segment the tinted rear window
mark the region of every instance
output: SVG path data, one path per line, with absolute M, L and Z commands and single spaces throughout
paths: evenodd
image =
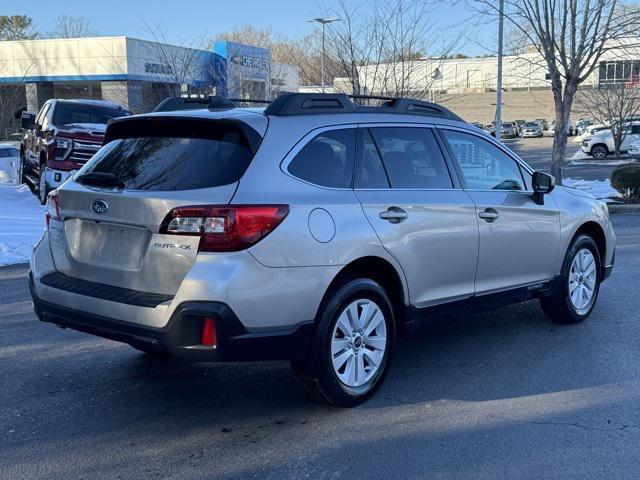
M 155 136 L 144 135 L 112 140 L 97 153 L 78 174 L 85 174 L 90 172 L 109 173 L 114 174 L 124 183 L 125 189 L 136 190 L 175 191 L 214 187 L 234 183 L 241 178 L 253 158 L 253 154 L 246 138 L 242 132 L 232 126 L 208 122 L 205 133 L 202 128 L 173 128 L 173 137 L 167 130 L 167 124 L 154 130 Z M 135 126 L 129 131 L 136 132 Z
M 58 103 L 55 108 L 52 123 L 55 125 L 64 125 L 84 123 L 106 124 L 109 119 L 118 117 L 127 116 L 132 113 L 128 110 L 106 106 L 70 103 Z

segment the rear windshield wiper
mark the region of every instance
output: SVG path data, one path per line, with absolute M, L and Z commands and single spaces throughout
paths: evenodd
M 77 182 L 84 185 L 88 185 L 123 189 L 125 185 L 123 181 L 116 175 L 112 173 L 102 172 L 89 172 L 79 176 L 74 180 Z

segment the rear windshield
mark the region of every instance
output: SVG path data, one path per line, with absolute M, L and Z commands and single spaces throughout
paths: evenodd
M 232 126 L 210 122 L 205 132 L 202 128 L 171 128 L 166 124 L 156 126 L 152 134 L 149 128 L 129 128 L 128 133 L 144 133 L 144 135 L 111 140 L 100 150 L 94 156 L 76 176 L 93 172 L 114 174 L 124 185 L 124 189 L 131 190 L 176 191 L 215 187 L 234 183 L 241 178 L 253 158 L 253 154 L 246 137 L 242 132 Z
M 56 105 L 52 121 L 54 125 L 65 125 L 89 123 L 98 124 L 106 124 L 109 119 L 119 117 L 131 115 L 131 111 L 115 107 L 96 105 L 69 103 L 60 102 Z

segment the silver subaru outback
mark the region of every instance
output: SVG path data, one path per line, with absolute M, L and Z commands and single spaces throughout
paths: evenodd
M 312 396 L 332 404 L 350 407 L 368 398 L 381 384 L 390 366 L 397 336 L 424 320 L 538 298 L 544 312 L 556 322 L 573 323 L 585 320 L 594 308 L 601 282 L 610 275 L 614 261 L 615 237 L 606 206 L 580 190 L 556 187 L 551 176 L 534 171 L 505 146 L 439 105 L 406 99 L 390 99 L 377 106 L 358 106 L 343 94 L 283 94 L 265 109 L 236 108 L 231 102 L 214 97 L 198 108 L 178 100 L 154 113 L 113 120 L 108 127 L 104 146 L 76 175 L 50 195 L 47 205 L 47 231 L 33 250 L 29 279 L 35 310 L 40 320 L 126 343 L 142 351 L 201 361 L 290 360 L 295 374 Z

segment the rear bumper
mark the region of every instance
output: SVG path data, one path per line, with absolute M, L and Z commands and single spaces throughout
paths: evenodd
M 169 321 L 164 327 L 160 328 L 137 324 L 76 310 L 44 301 L 35 292 L 33 276 L 29 272 L 29 285 L 35 312 L 40 320 L 94 335 L 140 347 L 166 351 L 179 358 L 196 361 L 237 361 L 288 360 L 302 358 L 308 353 L 313 333 L 313 321 L 301 323 L 285 330 L 252 333 L 248 333 L 232 310 L 225 303 L 198 301 L 181 303 L 174 311 Z M 203 317 L 210 317 L 214 319 L 218 344 L 214 347 L 200 345 L 201 327 Z

